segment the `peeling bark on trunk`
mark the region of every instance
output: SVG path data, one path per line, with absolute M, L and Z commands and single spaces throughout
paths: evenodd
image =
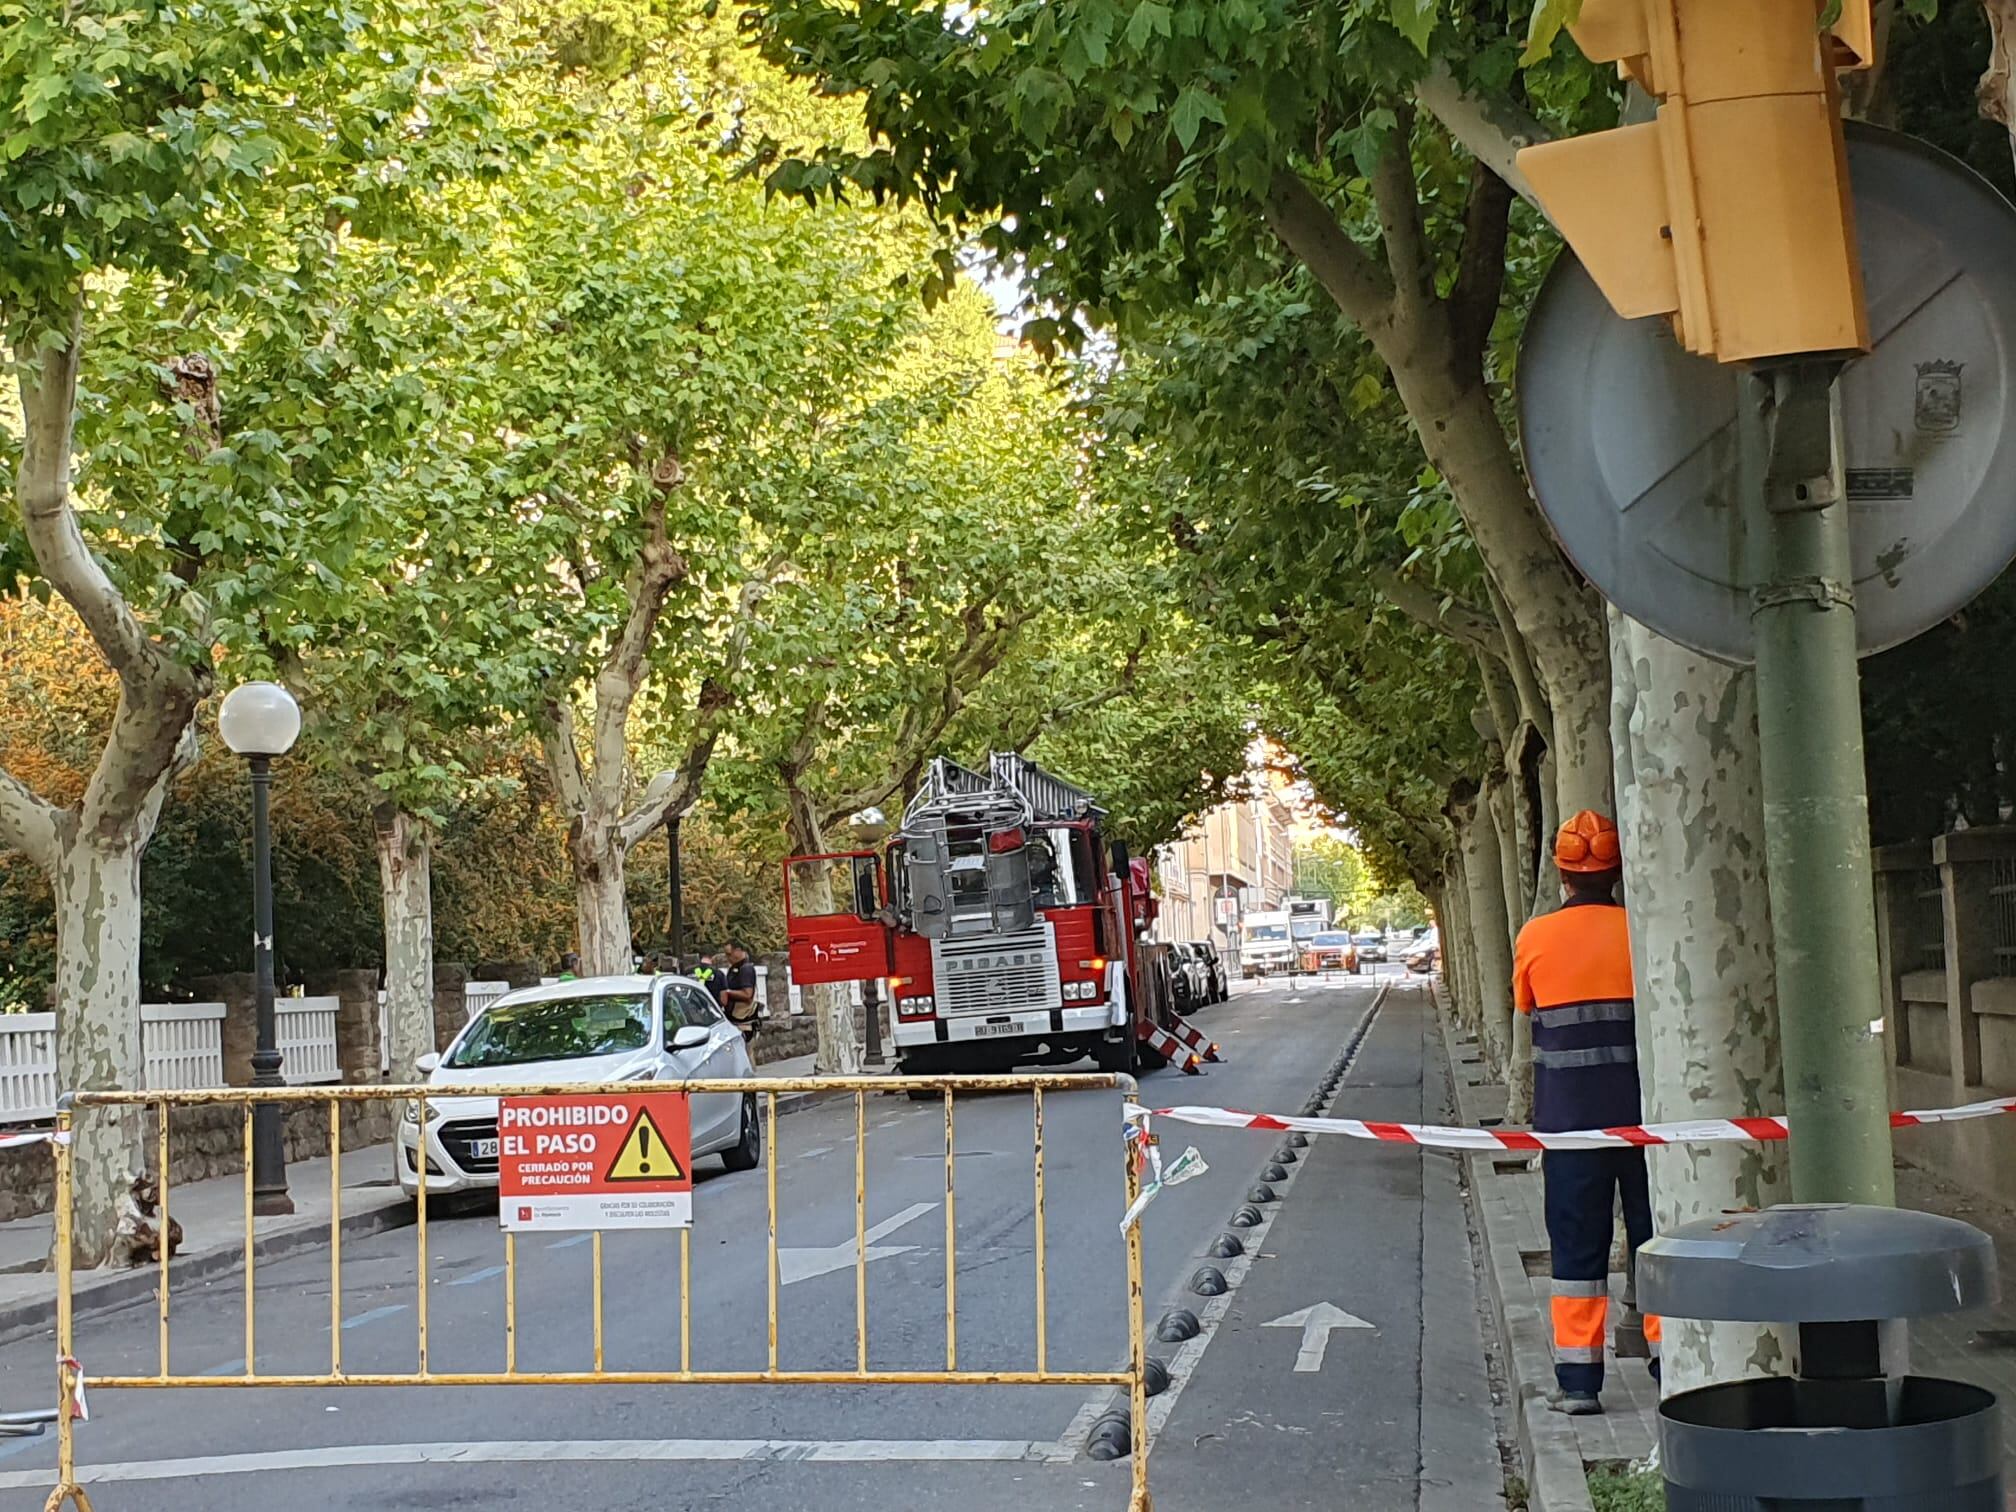
M 2012 135 L 2012 151 L 2016 151 L 2016 0 L 1981 0 L 1989 22 L 1991 37 L 1990 59 L 1979 85 L 1980 108 L 1984 116 L 2003 125 Z
M 1702 658 L 1613 611 L 1614 721 L 1626 896 L 1631 922 L 1645 1118 L 1660 1121 L 1779 1113 L 1784 1109 L 1757 738 L 1754 675 Z M 1788 1200 L 1789 1170 L 1783 1145 L 1723 1144 L 1649 1152 L 1656 1225 L 1661 1233 L 1698 1217 Z M 1669 1394 L 1724 1379 L 1784 1372 L 1790 1360 L 1788 1342 L 1777 1329 L 1674 1321 L 1665 1325 L 1664 1388 Z
M 1513 1045 L 1512 1007 L 1510 989 L 1512 959 L 1496 827 L 1482 805 L 1458 824 L 1468 908 L 1467 933 L 1471 943 L 1483 1040 L 1495 1067 L 1509 1078 Z
M 855 1008 L 848 984 L 810 984 L 800 990 L 811 1006 L 817 1030 L 814 1075 L 858 1075 L 865 1066 Z M 793 782 L 786 791 L 789 837 L 794 855 L 822 854 L 826 850 L 825 831 L 813 798 Z M 793 902 L 798 911 L 813 915 L 834 912 L 836 904 L 828 875 L 823 868 L 805 868 L 809 875 L 793 878 Z
M 1571 571 L 1538 512 L 1483 377 L 1481 335 L 1499 304 L 1503 272 L 1503 220 L 1484 247 L 1465 247 L 1466 274 L 1475 280 L 1444 299 L 1433 296 L 1435 270 L 1425 245 L 1411 155 L 1411 130 L 1396 131 L 1372 183 L 1380 214 L 1384 259 L 1370 257 L 1341 225 L 1333 211 L 1296 175 L 1284 172 L 1269 189 L 1266 214 L 1270 225 L 1384 359 L 1425 455 L 1446 480 L 1492 581 L 1508 605 L 1549 706 L 1561 808 L 1611 810 L 1607 647 L 1600 603 Z
M 1501 774 L 1486 787 L 1498 856 L 1507 944 L 1507 1003 L 1510 999 L 1511 956 L 1508 948 L 1529 915 L 1519 893 L 1511 785 Z M 1514 1010 L 1510 1011 L 1506 1077 L 1508 1097 L 1506 1119 L 1510 1125 L 1530 1122 L 1532 1096 L 1531 1027 L 1529 1017 Z
M 577 937 L 582 975 L 623 975 L 633 970 L 632 942 L 628 912 L 625 875 L 626 849 L 618 837 L 606 829 L 598 834 L 578 824 L 568 842 L 576 883 Z
M 143 844 L 102 842 L 74 832 L 66 837 L 52 880 L 56 896 L 57 947 L 55 969 L 58 1085 L 63 1089 L 130 1090 L 142 1086 L 143 1070 L 139 1005 L 140 866 Z M 94 1108 L 77 1117 L 72 1152 L 74 1205 L 73 1262 L 78 1269 L 96 1267 L 108 1259 L 121 1200 L 145 1164 L 145 1137 L 136 1111 Z
M 437 1050 L 434 1011 L 434 941 L 431 907 L 431 831 L 423 821 L 393 805 L 382 805 L 373 816 L 380 876 L 384 939 L 387 1037 L 392 1080 L 419 1080 L 416 1064 L 421 1056 Z
M 1451 857 L 1446 897 L 1450 913 L 1443 924 L 1442 940 L 1444 969 L 1450 976 L 1460 1018 L 1488 1053 L 1469 925 L 1470 916 L 1467 882 L 1461 857 L 1458 852 Z
M 717 662 L 701 680 L 684 757 L 676 769 L 658 772 L 646 785 L 637 806 L 626 811 L 631 779 L 627 723 L 650 672 L 649 654 L 663 608 L 674 587 L 686 579 L 687 565 L 666 534 L 666 500 L 685 478 L 679 460 L 668 452 L 652 468 L 653 501 L 646 517 L 647 541 L 625 585 L 629 608 L 621 630 L 596 673 L 590 725 L 590 760 L 584 760 L 570 699 L 558 689 L 549 698 L 542 722 L 542 747 L 559 805 L 568 820 L 568 853 L 576 885 L 578 951 L 587 975 L 626 974 L 634 968 L 625 886 L 626 856 L 646 835 L 690 811 L 699 799 L 705 776 L 732 704 L 730 690 L 746 659 L 757 607 L 768 592 L 768 572 L 743 582 Z
M 1610 811 L 1611 761 L 1608 724 L 1608 681 L 1603 652 L 1601 613 L 1592 595 L 1575 582 L 1534 506 L 1487 391 L 1479 384 L 1460 389 L 1394 368 L 1395 381 L 1421 434 L 1424 453 L 1447 479 L 1498 591 L 1503 594 L 1533 665 L 1551 716 L 1559 802 L 1565 812 L 1588 808 Z
M 120 686 L 111 725 L 80 802 L 60 811 L 0 772 L 0 842 L 26 852 L 49 878 L 57 899 L 57 1075 L 64 1090 L 137 1089 L 143 1073 L 139 1005 L 140 864 L 170 780 L 194 755 L 192 718 L 212 681 L 207 657 L 184 664 L 168 653 L 134 614 L 84 538 L 71 496 L 71 453 L 83 330 L 81 303 L 61 322 L 32 333 L 17 347 L 19 387 L 23 428 L 14 489 L 21 528 L 43 579 L 74 609 Z M 145 1162 L 143 1138 L 137 1117 L 96 1110 L 79 1119 L 72 1149 L 75 1266 L 101 1265 L 111 1252 L 119 1200 Z M 210 368 L 191 362 L 181 370 L 210 379 Z

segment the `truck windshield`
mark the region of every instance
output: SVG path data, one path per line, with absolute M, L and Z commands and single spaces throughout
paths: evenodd
M 1257 942 L 1282 941 L 1288 939 L 1288 933 L 1285 925 L 1277 923 L 1249 924 L 1242 926 L 1246 940 Z
M 1052 828 L 1031 837 L 1029 844 L 1034 905 L 1039 909 L 1075 906 L 1085 901 L 1078 884 L 1070 829 Z
M 1294 938 L 1298 941 L 1305 941 L 1314 937 L 1324 930 L 1324 925 L 1320 919 L 1310 917 L 1294 919 L 1292 927 Z

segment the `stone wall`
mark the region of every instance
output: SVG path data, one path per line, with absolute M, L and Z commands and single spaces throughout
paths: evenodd
M 177 1184 L 240 1174 L 244 1169 L 244 1112 L 241 1104 L 175 1109 L 170 1118 L 170 1182 Z M 341 1140 L 346 1153 L 389 1143 L 397 1115 L 394 1103 L 341 1103 Z M 327 1103 L 289 1109 L 285 1126 L 285 1147 L 289 1163 L 325 1157 L 328 1153 L 330 1117 Z M 153 1151 L 150 1137 L 149 1170 L 153 1168 Z
M 53 1188 L 53 1154 L 48 1144 L 35 1144 L 0 1150 L 0 1222 L 7 1222 L 49 1211 Z
M 1942 835 L 1931 842 L 1880 847 L 1876 850 L 1877 928 L 1885 1011 L 1885 1039 L 1894 1107 L 1932 1109 L 2016 1095 L 2016 826 L 1986 826 Z M 2001 1121 L 1980 1120 L 1896 1131 L 1894 1142 L 1898 1155 L 1963 1187 L 2006 1201 L 2016 1201 L 2016 1163 L 2009 1160 Z
M 223 1104 L 172 1110 L 170 1120 L 170 1186 L 238 1174 L 244 1170 L 244 1116 L 242 1104 Z M 52 1151 L 46 1143 L 0 1150 L 0 1223 L 48 1212 L 52 1204 L 54 1176 Z M 345 1155 L 389 1144 L 398 1112 L 394 1103 L 342 1103 L 340 1129 Z M 284 1131 L 288 1162 L 316 1159 L 328 1155 L 329 1115 L 327 1103 L 289 1109 Z M 155 1169 L 157 1146 L 153 1113 L 145 1115 L 145 1166 L 151 1172 Z
M 434 971 L 435 1051 L 443 1051 L 467 1021 L 466 984 L 472 978 L 467 963 L 436 963 Z

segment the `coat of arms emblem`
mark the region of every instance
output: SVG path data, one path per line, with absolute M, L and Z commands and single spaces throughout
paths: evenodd
M 1947 434 L 1958 430 L 1961 418 L 1963 397 L 1962 382 L 1963 363 L 1944 360 L 1933 360 L 1916 364 L 1917 380 L 1914 407 L 1915 426 L 1920 433 Z

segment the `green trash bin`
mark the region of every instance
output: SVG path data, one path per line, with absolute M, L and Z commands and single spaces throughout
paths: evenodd
M 1789 1205 L 1698 1221 L 1647 1243 L 1637 1254 L 1641 1306 L 1664 1317 L 1797 1325 L 1798 1355 L 1793 1376 L 1716 1384 L 1670 1397 L 1660 1408 L 1661 1457 L 1669 1512 L 2005 1512 L 1998 1399 L 1991 1390 L 1908 1372 L 1908 1319 L 1992 1305 L 1999 1292 L 1993 1243 L 1985 1233 L 1959 1220 L 1887 1208 Z

